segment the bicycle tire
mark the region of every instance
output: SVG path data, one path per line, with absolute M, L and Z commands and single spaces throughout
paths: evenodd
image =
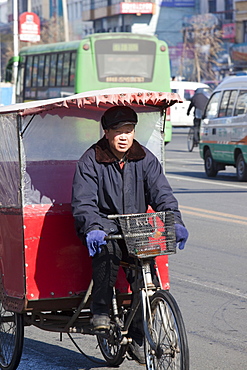
M 188 151 L 191 152 L 192 152 L 195 145 L 194 136 L 194 129 L 192 126 L 189 130 L 187 138 L 187 143 Z
M 21 357 L 23 348 L 24 334 L 24 325 L 23 314 L 21 314 L 10 311 L 5 310 L 0 300 L 0 369 L 9 370 L 16 370 L 20 362 Z
M 118 366 L 124 361 L 126 354 L 127 349 L 127 345 L 123 345 L 120 343 L 119 334 L 115 326 L 115 329 L 109 337 L 105 337 L 101 335 L 97 335 L 97 339 L 100 350 L 107 363 L 111 366 L 117 367 Z
M 144 344 L 146 363 L 146 370 L 163 370 L 168 369 L 185 370 L 189 370 L 189 351 L 186 332 L 184 324 L 180 310 L 173 296 L 167 291 L 161 290 L 154 293 L 154 295 L 150 298 L 151 312 L 151 316 L 152 320 L 147 319 L 149 333 L 157 348 L 156 356 L 148 343 L 147 337 L 145 339 Z

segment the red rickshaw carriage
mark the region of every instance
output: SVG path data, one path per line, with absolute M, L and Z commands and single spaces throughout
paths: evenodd
M 90 317 L 91 261 L 86 247 L 82 245 L 76 234 L 70 205 L 72 184 L 76 162 L 85 150 L 102 136 L 100 118 L 104 110 L 115 104 L 131 105 L 137 112 L 139 121 L 136 131 L 136 138 L 151 150 L 164 162 L 164 116 L 165 108 L 181 100 L 177 94 L 150 92 L 128 88 L 120 88 L 84 93 L 61 99 L 32 102 L 0 108 L 0 290 L 1 294 L 0 341 L 1 354 L 0 359 L 0 368 L 12 370 L 18 367 L 22 351 L 24 331 L 24 326 L 33 325 L 49 331 L 70 333 L 74 331 L 84 334 L 95 334 L 90 325 Z M 118 306 L 130 305 L 131 290 L 120 267 L 118 281 L 116 286 Z M 168 255 L 156 256 L 162 289 L 169 290 L 168 263 Z M 122 350 L 120 361 L 117 345 L 117 356 L 102 352 L 108 363 L 117 366 L 124 358 Z

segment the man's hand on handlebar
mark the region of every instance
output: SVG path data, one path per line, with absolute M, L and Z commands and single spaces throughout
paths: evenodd
M 187 241 L 189 233 L 188 232 L 188 231 L 183 225 L 179 224 L 175 224 L 176 244 L 177 243 L 178 243 L 178 247 L 180 250 L 184 249 L 186 241 Z
M 102 230 L 91 230 L 86 236 L 86 242 L 89 253 L 89 254 L 92 258 L 96 253 L 100 253 L 101 251 L 101 245 L 106 245 L 107 243 L 105 239 L 104 238 L 108 235 Z

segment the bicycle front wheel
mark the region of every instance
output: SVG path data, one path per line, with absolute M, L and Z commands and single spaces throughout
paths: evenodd
M 24 334 L 24 330 L 23 315 L 21 314 L 5 310 L 0 300 L 0 369 L 11 370 L 15 370 L 18 366 L 21 358 L 23 346 Z
M 194 129 L 192 126 L 189 130 L 187 138 L 187 144 L 189 153 L 190 152 L 192 152 L 194 147 Z
M 147 319 L 149 333 L 156 346 L 156 353 L 150 346 L 146 337 L 145 340 L 145 346 L 146 368 L 149 370 L 163 370 L 167 369 L 180 370 L 189 370 L 189 352 L 186 331 L 180 310 L 174 298 L 169 292 L 160 290 L 162 291 L 155 292 L 150 301 L 151 309 L 151 318 Z

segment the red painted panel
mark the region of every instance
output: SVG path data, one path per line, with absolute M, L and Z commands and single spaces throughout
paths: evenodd
M 74 222 L 69 204 L 55 204 L 54 206 L 44 205 L 29 205 L 24 208 L 24 224 L 25 246 L 26 272 L 26 287 L 28 300 L 48 298 L 54 298 L 69 297 L 87 289 L 91 278 L 91 261 L 86 247 L 81 242 L 75 233 Z M 157 257 L 157 263 L 159 267 L 164 289 L 167 289 L 169 283 L 168 279 L 167 256 Z M 129 287 L 122 269 L 120 268 L 117 288 L 124 292 L 129 291 Z
M 169 290 L 170 288 L 169 276 L 168 261 L 168 256 L 166 255 L 162 255 L 164 256 L 160 256 L 156 257 L 156 264 L 158 268 L 159 273 L 162 284 L 162 288 L 166 290 Z
M 56 204 L 54 206 L 44 205 L 33 205 L 24 207 L 24 223 L 26 267 L 26 280 L 27 298 L 30 300 L 34 299 L 67 297 L 86 290 L 91 279 L 91 261 L 86 248 L 75 234 L 74 222 L 69 204 L 60 205 Z
M 23 241 L 22 215 L 20 209 L 13 208 L 0 208 L 0 270 L 4 292 L 8 296 L 18 298 L 23 298 L 25 291 L 24 266 Z

